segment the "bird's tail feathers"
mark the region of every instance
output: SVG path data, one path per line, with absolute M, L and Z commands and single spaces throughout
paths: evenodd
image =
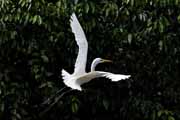
M 64 84 L 69 87 L 73 89 L 80 90 L 81 91 L 82 90 L 81 86 L 77 84 L 75 79 L 72 79 L 71 74 L 69 74 L 66 70 L 62 69 L 61 73 L 62 72 L 61 74 L 63 79 Z
M 62 69 L 61 73 L 63 80 L 67 80 L 70 75 L 66 70 Z

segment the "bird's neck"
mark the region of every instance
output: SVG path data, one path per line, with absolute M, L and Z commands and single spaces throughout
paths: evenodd
M 94 71 L 95 71 L 95 67 L 100 63 L 94 60 L 91 65 L 91 72 Z

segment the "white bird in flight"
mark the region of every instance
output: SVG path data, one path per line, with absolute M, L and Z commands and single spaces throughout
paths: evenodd
M 126 79 L 130 77 L 130 75 L 114 74 L 109 72 L 99 71 L 95 71 L 95 67 L 100 63 L 107 62 L 111 62 L 110 60 L 106 60 L 101 58 L 95 58 L 92 63 L 91 66 L 91 70 L 92 71 L 88 72 L 85 71 L 86 67 L 87 55 L 88 49 L 88 45 L 85 34 L 74 12 L 71 16 L 70 24 L 73 34 L 74 32 L 75 38 L 75 39 L 79 48 L 78 54 L 75 65 L 74 72 L 73 74 L 68 73 L 68 72 L 63 69 L 62 70 L 62 76 L 64 84 L 69 87 L 80 91 L 82 90 L 81 85 L 88 82 L 94 78 L 105 77 L 112 80 L 113 81 L 118 81 Z

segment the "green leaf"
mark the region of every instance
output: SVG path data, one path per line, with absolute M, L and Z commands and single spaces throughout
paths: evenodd
M 128 4 L 130 1 L 131 0 L 126 0 L 126 4 Z
M 152 120 L 156 120 L 156 112 L 153 110 L 152 116 Z
M 175 0 L 175 5 L 178 5 L 179 4 L 179 0 Z
M 42 20 L 41 16 L 38 15 L 38 24 L 41 25 L 42 24 Z
M 168 116 L 168 120 L 175 120 L 175 118 L 171 116 Z
M 72 112 L 75 113 L 78 111 L 78 104 L 75 102 L 73 102 L 71 106 Z
M 107 8 L 105 12 L 105 16 L 107 17 L 109 15 L 110 9 L 111 8 Z
M 18 12 L 16 16 L 15 15 L 15 20 L 18 20 L 16 21 L 20 20 L 20 14 Z
M 155 21 L 154 24 L 153 28 L 154 26 L 154 29 L 157 29 L 157 21 Z
M 96 12 L 95 11 L 95 6 L 93 2 L 90 2 L 90 5 L 92 13 Z
M 180 14 L 177 18 L 179 23 L 180 23 Z
M 170 25 L 170 24 L 167 18 L 165 17 L 163 17 L 163 22 L 166 26 Z
M 49 62 L 49 60 L 47 56 L 46 55 L 42 55 L 41 57 L 44 62 L 47 63 Z
M 133 6 L 134 6 L 134 0 L 130 0 L 130 5 Z
M 169 111 L 168 110 L 164 110 L 165 115 L 169 115 Z
M 39 87 L 39 88 L 43 88 L 47 86 L 48 87 L 52 88 L 53 87 L 52 82 L 44 82 L 46 83 L 42 83 Z
M 128 34 L 128 43 L 131 44 L 132 40 L 132 34 Z
M 41 78 L 41 75 L 37 74 L 36 73 L 35 78 L 37 80 Z
M 33 18 L 32 23 L 34 24 L 37 20 L 38 16 L 36 14 Z
M 59 1 L 55 4 L 59 7 L 61 7 L 61 2 Z
M 87 2 L 85 5 L 85 12 L 88 13 L 89 11 L 89 4 Z
M 23 0 L 19 0 L 18 4 L 21 4 Z
M 28 23 L 30 15 L 29 16 L 28 12 L 25 18 L 24 25 L 26 25 Z
M 159 49 L 162 50 L 163 48 L 163 41 L 161 39 L 159 42 Z
M 161 33 L 164 32 L 164 26 L 162 22 L 160 20 L 159 23 L 159 30 Z
M 164 111 L 158 111 L 157 115 L 159 116 L 157 117 L 161 117 L 161 116 L 163 112 Z
M 0 105 L 0 110 L 3 111 L 5 110 L 5 105 L 6 104 L 2 103 Z
M 21 7 L 25 7 L 23 6 L 27 3 L 25 2 L 27 1 L 23 0 L 21 4 Z
M 148 19 L 147 22 L 147 27 L 148 27 L 152 26 L 152 22 L 151 19 Z
M 103 106 L 104 106 L 107 111 L 109 107 L 109 102 L 107 100 L 103 99 Z
M 10 34 L 10 38 L 13 39 L 14 39 L 17 33 L 15 32 L 17 31 L 11 31 Z
M 7 14 L 4 19 L 4 21 L 8 21 L 9 17 Z
M 16 118 L 18 118 L 18 120 L 21 120 L 22 119 L 20 114 L 19 113 L 15 113 Z

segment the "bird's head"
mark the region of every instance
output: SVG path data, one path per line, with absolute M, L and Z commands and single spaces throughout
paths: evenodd
M 94 61 L 97 63 L 102 63 L 109 62 L 113 62 L 110 60 L 100 58 L 96 58 Z
M 113 61 L 105 59 L 99 58 L 95 58 L 92 63 L 91 66 L 91 71 L 95 71 L 95 67 L 100 63 L 111 62 Z

